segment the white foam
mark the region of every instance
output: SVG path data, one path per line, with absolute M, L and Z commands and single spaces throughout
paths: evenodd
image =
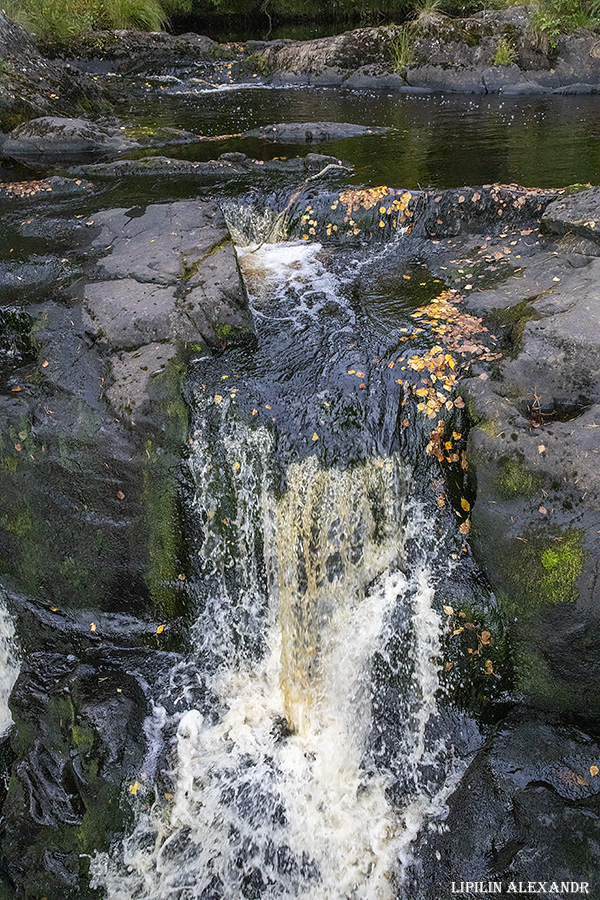
M 5 605 L 0 593 L 0 738 L 9 729 L 12 723 L 12 718 L 8 703 L 11 692 L 18 675 L 20 666 L 17 651 L 14 621 Z

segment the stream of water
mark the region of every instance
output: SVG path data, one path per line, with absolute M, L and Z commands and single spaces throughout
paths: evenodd
M 238 248 L 259 336 L 257 351 L 233 351 L 196 368 L 191 399 L 194 415 L 189 467 L 193 483 L 194 583 L 199 613 L 190 638 L 190 665 L 203 675 L 208 700 L 166 721 L 159 742 L 171 734 L 170 790 L 157 789 L 137 816 L 135 829 L 115 854 L 98 855 L 92 862 L 92 885 L 105 887 L 109 900 L 288 898 L 319 900 L 390 900 L 397 895 L 413 841 L 428 818 L 439 815 L 461 769 L 448 739 L 435 728 L 442 620 L 432 605 L 436 567 L 449 567 L 443 528 L 421 498 L 410 467 L 397 448 L 394 427 L 403 395 L 396 382 L 373 369 L 369 389 L 363 391 L 347 367 L 381 349 L 386 328 L 363 328 L 347 289 L 362 266 L 379 265 L 370 255 L 339 272 L 317 244 L 252 244 Z

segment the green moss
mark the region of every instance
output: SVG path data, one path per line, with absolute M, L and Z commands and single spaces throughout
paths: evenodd
M 570 692 L 558 682 L 552 675 L 548 664 L 541 653 L 530 644 L 517 646 L 514 656 L 515 671 L 519 690 L 523 692 L 527 697 L 534 699 L 537 704 L 547 708 L 556 708 L 557 706 L 567 709 L 571 708 L 573 699 Z
M 521 461 L 504 457 L 500 460 L 494 482 L 494 486 L 500 496 L 504 499 L 514 499 L 518 497 L 532 497 L 539 491 L 542 485 L 542 479 L 534 473 L 527 470 Z
M 548 602 L 562 603 L 575 600 L 577 596 L 576 583 L 581 573 L 585 559 L 585 554 L 582 548 L 582 531 L 572 531 L 559 542 L 544 549 L 540 555 L 541 574 L 540 585 L 541 591 Z
M 264 52 L 258 51 L 250 54 L 242 61 L 241 68 L 242 72 L 249 72 L 259 74 L 263 76 L 269 76 L 271 69 Z
M 205 261 L 231 242 L 231 236 L 227 234 L 214 243 L 202 257 L 192 263 L 188 263 L 186 258 L 183 262 L 183 273 L 179 278 L 184 284 L 189 282 L 194 275 L 198 272 L 201 266 Z
M 503 347 L 504 354 L 513 358 L 518 356 L 522 349 L 524 329 L 528 321 L 541 319 L 539 314 L 531 305 L 547 292 L 543 292 L 534 296 L 524 299 L 517 304 L 501 309 L 497 308 L 492 310 L 489 317 L 493 329 L 502 329 Z
M 219 60 L 232 60 L 236 58 L 236 54 L 232 49 L 219 45 L 215 46 L 217 47 L 212 48 L 207 52 L 206 56 L 208 59 Z
M 171 359 L 163 371 L 153 378 L 152 388 L 165 419 L 164 442 L 160 447 L 148 439 L 142 461 L 142 501 L 144 505 L 148 540 L 149 565 L 146 580 L 154 607 L 163 615 L 171 618 L 180 614 L 183 597 L 179 576 L 182 572 L 183 541 L 178 492 L 178 478 L 180 457 L 187 440 L 189 424 L 188 411 L 182 396 L 182 386 L 187 370 L 186 359 L 193 351 L 189 347 L 181 350 L 177 357 Z
M 504 610 L 509 619 L 515 616 L 530 618 L 541 606 L 572 602 L 578 597 L 577 581 L 582 571 L 585 560 L 585 553 L 582 547 L 583 531 L 572 530 L 552 536 L 538 536 L 531 534 L 514 548 L 505 562 L 508 580 L 514 589 L 503 596 Z
M 71 730 L 72 740 L 74 746 L 82 756 L 87 756 L 92 750 L 94 743 L 94 733 L 91 728 L 81 725 L 73 725 Z

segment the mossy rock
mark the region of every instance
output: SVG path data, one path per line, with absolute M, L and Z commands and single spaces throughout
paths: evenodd
M 519 459 L 503 457 L 498 464 L 494 481 L 494 487 L 501 498 L 508 500 L 523 497 L 529 498 L 538 493 L 543 483 L 541 476 L 527 469 L 523 462 Z

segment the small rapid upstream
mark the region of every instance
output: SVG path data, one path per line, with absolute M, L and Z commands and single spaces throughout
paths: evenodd
M 241 900 L 245 898 L 299 898 L 310 900 L 389 900 L 397 896 L 415 837 L 428 820 L 440 814 L 461 767 L 436 722 L 441 619 L 432 606 L 436 568 L 448 568 L 440 523 L 420 495 L 411 467 L 402 454 L 396 428 L 403 393 L 388 369 L 348 376 L 348 369 L 394 343 L 388 327 L 365 326 L 350 289 L 357 272 L 379 262 L 369 257 L 332 261 L 318 244 L 251 244 L 238 248 L 258 334 L 257 348 L 231 350 L 207 364 L 198 360 L 189 393 L 194 417 L 189 464 L 196 620 L 191 630 L 188 684 L 174 718 L 156 708 L 154 718 L 161 726 L 151 753 L 168 761 L 154 788 L 143 784 L 134 830 L 114 855 L 98 855 L 92 862 L 92 885 L 105 887 L 109 900 Z

